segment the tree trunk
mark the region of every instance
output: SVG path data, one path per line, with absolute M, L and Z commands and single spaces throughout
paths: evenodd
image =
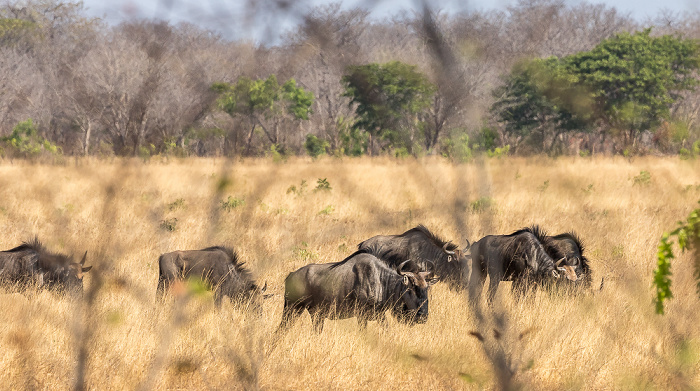
M 87 126 L 85 130 L 84 144 L 83 148 L 83 152 L 84 156 L 88 156 L 89 154 L 89 148 L 91 133 L 91 122 L 88 118 L 87 122 Z

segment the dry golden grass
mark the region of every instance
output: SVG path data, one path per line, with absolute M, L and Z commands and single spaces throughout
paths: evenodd
M 514 385 L 530 389 L 687 389 L 700 387 L 700 312 L 687 256 L 681 257 L 673 264 L 673 298 L 664 317 L 653 314 L 651 279 L 659 237 L 692 209 L 700 197 L 700 163 L 658 158 L 628 160 L 608 158 L 576 159 L 515 158 L 456 165 L 437 159 L 323 159 L 316 161 L 295 158 L 279 165 L 268 160 L 225 161 L 192 159 L 166 162 L 76 160 L 60 167 L 6 162 L 0 163 L 0 248 L 8 249 L 37 234 L 52 250 L 80 254 L 87 249 L 89 262 L 96 266 L 86 279 L 86 299 L 74 302 L 48 291 L 0 295 L 0 389 L 67 389 L 80 382 L 83 363 L 85 384 L 89 389 L 468 389 L 497 388 L 494 365 L 487 357 L 501 351 L 513 376 Z M 512 301 L 508 283 L 502 283 L 495 312 L 486 311 L 484 321 L 477 323 L 464 295 L 437 284 L 432 291 L 428 324 L 410 327 L 391 322 L 386 330 L 372 322 L 365 332 L 357 330 L 355 319 L 326 322 L 322 335 L 314 335 L 305 314 L 272 352 L 270 336 L 280 322 L 284 277 L 306 263 L 338 261 L 351 253 L 359 242 L 374 235 L 400 233 L 420 223 L 461 245 L 487 234 L 504 234 L 536 222 L 552 233 L 575 230 L 585 242 L 594 272 L 594 286 L 605 276 L 607 286 L 598 294 L 574 298 L 540 293 L 518 303 Z M 216 244 L 232 245 L 257 277 L 277 296 L 265 302 L 262 318 L 227 304 L 218 312 L 209 297 L 181 297 L 164 307 L 154 306 L 159 254 L 179 249 L 194 249 Z M 220 206 L 229 196 L 245 202 L 227 212 Z M 314 191 L 318 178 L 328 178 L 332 191 Z M 652 175 L 647 183 L 634 184 L 642 169 Z M 483 343 L 468 333 L 478 329 L 487 337 Z

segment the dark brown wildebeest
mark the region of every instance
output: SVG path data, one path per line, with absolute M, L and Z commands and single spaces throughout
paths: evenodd
M 84 255 L 80 263 L 73 262 L 71 257 L 61 254 L 53 253 L 47 250 L 35 236 L 33 241 L 25 242 L 19 246 L 9 250 L 0 252 L 0 284 L 6 285 L 17 284 L 24 287 L 34 284 L 38 286 L 61 291 L 82 292 L 84 274 L 90 270 L 92 266 L 84 267 L 87 251 Z
M 255 283 L 250 272 L 244 266 L 244 262 L 239 262 L 237 254 L 230 248 L 219 246 L 215 246 L 198 250 L 178 251 L 162 254 L 159 258 L 159 280 L 157 288 L 158 297 L 163 298 L 168 288 L 174 281 L 192 278 L 198 278 L 209 286 L 214 292 L 214 301 L 216 306 L 220 308 L 223 296 L 228 296 L 233 303 L 240 303 L 251 302 L 255 308 L 259 308 L 267 285 L 260 289 Z
M 423 270 L 427 270 L 426 260 L 430 262 L 435 266 L 435 273 L 441 281 L 446 282 L 450 288 L 459 290 L 466 288 L 466 282 L 468 274 L 468 260 L 463 251 L 454 244 L 443 240 L 432 233 L 422 224 L 399 235 L 378 235 L 364 241 L 357 246 L 359 250 L 374 255 L 395 269 L 404 261 L 408 259 L 414 261 L 417 266 Z
M 500 281 L 513 281 L 512 290 L 518 296 L 531 287 L 539 285 L 548 285 L 565 280 L 576 281 L 577 276 L 573 267 L 568 265 L 562 265 L 563 257 L 556 261 L 551 256 L 544 247 L 543 242 L 547 241 L 545 232 L 536 226 L 520 230 L 508 235 L 489 235 L 472 244 L 470 248 L 473 265 L 470 280 L 472 292 L 471 296 L 475 300 L 479 299 L 487 274 L 489 278 L 488 299 L 490 304 L 494 298 Z
M 574 286 L 589 289 L 592 284 L 592 274 L 588 259 L 583 255 L 584 247 L 579 237 L 573 231 L 552 236 L 546 236 L 543 242 L 546 252 L 554 259 L 559 259 L 564 258 L 562 265 L 571 266 L 574 270 L 577 278 Z M 536 225 L 529 229 L 534 230 L 539 229 Z
M 336 263 L 316 264 L 309 264 L 289 274 L 286 278 L 283 317 L 277 332 L 286 330 L 306 309 L 311 316 L 314 330 L 318 333 L 322 332 L 324 319 L 341 319 L 357 317 L 360 327 L 364 328 L 369 320 L 378 320 L 382 325 L 386 321 L 385 312 L 389 309 L 397 319 L 408 324 L 425 323 L 428 316 L 428 288 L 435 282 L 432 271 L 410 272 L 402 269 L 416 270 L 412 261 L 403 261 L 398 268 L 398 272 L 373 255 L 358 251 L 342 261 Z

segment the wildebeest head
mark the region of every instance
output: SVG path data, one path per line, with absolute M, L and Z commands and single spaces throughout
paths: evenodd
M 410 324 L 423 323 L 427 321 L 429 311 L 428 300 L 428 288 L 439 280 L 434 275 L 432 262 L 428 261 L 428 264 L 431 270 L 427 271 L 414 271 L 418 268 L 412 260 L 406 260 L 399 265 L 398 272 L 402 279 L 401 283 L 396 287 L 398 300 L 392 311 L 396 319 L 404 323 Z
M 80 262 L 74 262 L 72 256 L 49 252 L 36 237 L 33 241 L 24 243 L 16 249 L 23 251 L 27 251 L 34 254 L 36 261 L 33 273 L 38 284 L 40 286 L 61 291 L 78 292 L 82 292 L 83 288 L 83 278 L 86 273 L 91 270 L 92 266 L 85 267 L 87 251 L 84 254 Z

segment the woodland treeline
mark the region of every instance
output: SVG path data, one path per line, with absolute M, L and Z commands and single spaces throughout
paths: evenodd
M 281 43 L 273 46 L 229 39 L 200 25 L 136 19 L 113 25 L 87 15 L 81 3 L 41 0 L 0 5 L 0 156 L 27 157 L 58 154 L 110 156 L 245 156 L 305 154 L 360 155 L 390 154 L 395 156 L 437 154 L 463 161 L 480 152 L 491 154 L 680 154 L 689 158 L 700 154 L 700 92 L 696 89 L 699 64 L 700 14 L 659 13 L 653 20 L 639 21 L 608 6 L 586 3 L 571 6 L 556 0 L 523 0 L 505 10 L 448 14 L 433 9 L 420 13 L 400 13 L 383 20 L 372 19 L 367 9 L 342 9 L 338 3 L 310 9 L 299 26 L 282 33 Z

